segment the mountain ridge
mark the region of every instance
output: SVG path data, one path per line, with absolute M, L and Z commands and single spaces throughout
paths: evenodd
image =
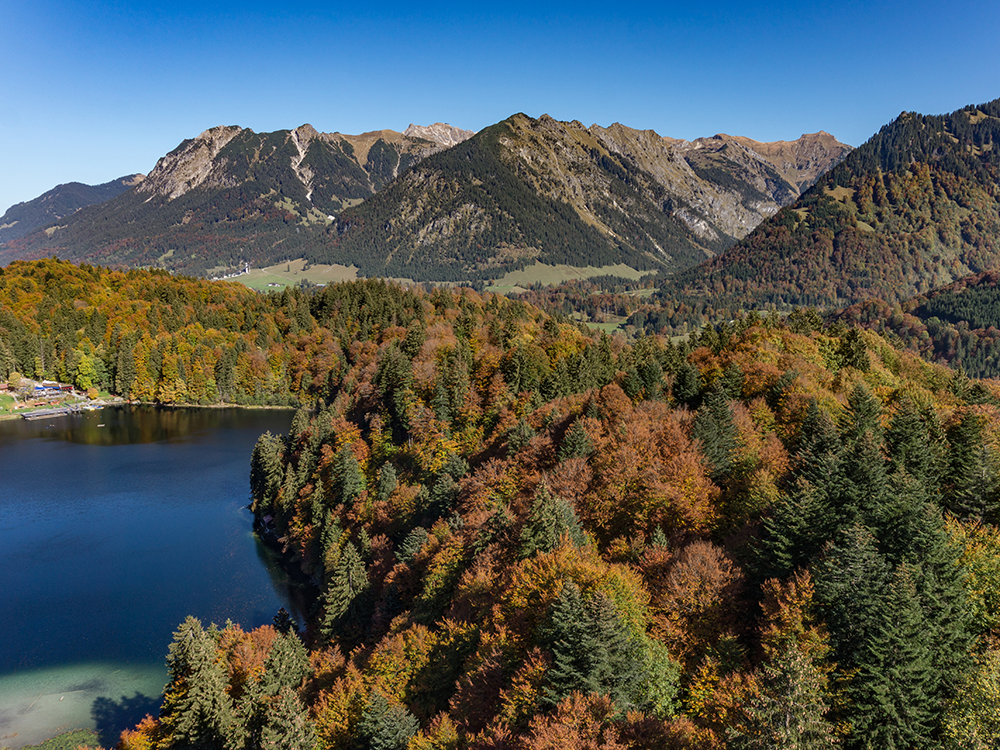
M 87 206 L 106 201 L 137 185 L 144 179 L 145 175 L 136 172 L 99 185 L 89 185 L 74 181 L 58 185 L 33 199 L 14 204 L 0 218 L 0 244 L 25 236 L 45 226 L 56 222 Z
M 536 261 L 597 266 L 624 263 L 638 270 L 678 271 L 719 253 L 799 193 L 797 173 L 790 181 L 766 157 L 731 138 L 716 147 L 683 148 L 651 131 L 638 131 L 616 123 L 608 127 L 517 115 L 475 134 L 443 123 L 350 135 L 318 132 L 310 125 L 262 134 L 235 125 L 211 127 L 163 156 L 137 189 L 64 225 L 0 246 L 0 262 L 56 254 L 75 260 L 108 265 L 153 265 L 193 274 L 250 263 L 264 265 L 293 257 L 358 266 L 362 274 L 437 280 L 469 280 L 497 277 Z M 825 158 L 832 165 L 850 148 L 833 140 Z M 448 152 L 465 148 L 466 164 Z M 482 191 L 484 180 L 493 182 L 492 193 Z M 483 164 L 469 164 L 472 152 Z

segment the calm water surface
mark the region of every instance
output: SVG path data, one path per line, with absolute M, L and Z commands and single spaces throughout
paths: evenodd
M 293 413 L 289 411 L 123 407 L 35 422 L 0 421 L 0 688 L 0 747 L 17 748 L 70 728 L 97 727 L 106 747 L 113 745 L 121 728 L 156 710 L 167 676 L 164 658 L 174 630 L 187 614 L 222 625 L 228 618 L 248 629 L 269 622 L 282 605 L 299 617 L 288 581 L 267 549 L 253 536 L 249 510 L 249 461 L 256 438 L 264 432 L 286 433 Z

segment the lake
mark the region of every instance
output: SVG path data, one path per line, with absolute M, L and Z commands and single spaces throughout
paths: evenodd
M 174 631 L 187 614 L 222 625 L 228 618 L 248 629 L 268 623 L 282 606 L 303 622 L 291 585 L 272 554 L 252 532 L 252 516 L 248 510 L 250 457 L 257 437 L 264 432 L 287 433 L 293 412 L 287 410 L 183 409 L 125 406 L 39 421 L 0 420 L 0 582 L 0 747 L 19 748 L 69 729 L 95 727 L 105 747 L 112 747 L 121 729 L 156 711 L 167 679 L 165 656 Z

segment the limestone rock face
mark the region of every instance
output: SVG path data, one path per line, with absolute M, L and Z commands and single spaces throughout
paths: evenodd
M 428 126 L 419 126 L 412 123 L 403 131 L 403 135 L 408 137 L 425 139 L 446 147 L 454 146 L 466 140 L 474 135 L 476 131 L 465 130 L 443 123 L 438 122 Z
M 234 138 L 244 131 L 239 126 L 218 126 L 205 131 L 195 138 L 183 142 L 176 149 L 160 159 L 144 181 L 138 188 L 138 193 L 159 195 L 174 199 L 203 184 L 214 171 L 216 155 Z M 217 175 L 214 186 L 223 186 L 227 181 L 221 175 Z

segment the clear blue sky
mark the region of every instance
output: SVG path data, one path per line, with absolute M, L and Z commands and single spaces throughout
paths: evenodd
M 662 3 L 448 3 L 187 2 L 11 0 L 0 7 L 0 212 L 65 181 L 100 183 L 131 172 L 149 172 L 160 156 L 211 126 L 230 123 L 266 132 L 310 123 L 319 130 L 352 133 L 440 121 L 477 130 L 517 112 L 606 125 L 614 122 L 686 139 L 726 132 L 763 140 L 792 139 L 822 129 L 856 146 L 904 110 L 935 114 L 1000 97 L 1000 2 L 958 0 L 952 3 L 867 1 Z

